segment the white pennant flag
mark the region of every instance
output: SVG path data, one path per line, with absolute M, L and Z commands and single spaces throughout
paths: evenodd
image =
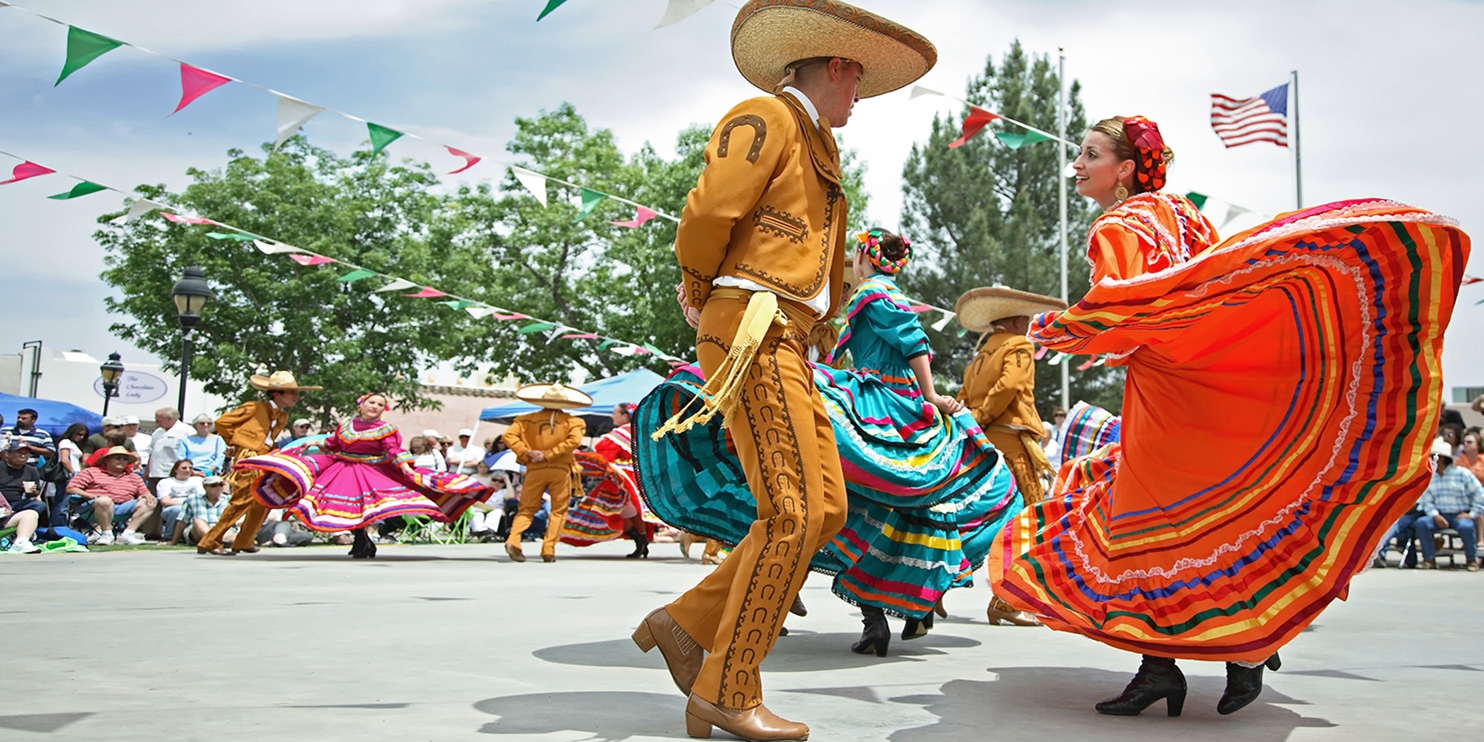
M 955 319 L 955 315 L 952 313 L 944 311 L 943 318 L 931 326 L 935 331 L 942 332 L 950 322 Z
M 547 182 L 545 176 L 522 168 L 511 166 L 511 171 L 518 181 L 544 206 L 548 206 L 547 193 Z
M 910 93 L 909 100 L 924 96 L 932 95 L 933 96 L 942 96 L 943 93 L 930 89 L 920 85 L 915 85 Z
M 325 109 L 287 96 L 280 95 L 278 99 L 278 131 L 274 149 L 278 148 L 300 128 L 306 123 Z
M 712 2 L 714 0 L 670 0 L 665 15 L 655 27 L 656 29 L 677 23 L 687 18 Z
M 165 206 L 156 202 L 146 199 L 137 199 L 130 204 L 128 211 L 123 217 L 113 220 L 113 223 L 118 224 L 131 222 L 149 212 L 165 208 Z
M 293 246 L 281 243 L 270 242 L 259 240 L 254 240 L 253 243 L 260 251 L 266 254 L 278 254 L 301 253 L 306 251 Z
M 1234 204 L 1230 204 L 1223 221 L 1217 231 L 1224 230 L 1226 226 L 1239 217 L 1244 214 L 1251 213 L 1251 210 L 1245 208 Z
M 376 289 L 373 293 L 377 293 L 399 291 L 417 287 L 418 285 L 404 279 L 396 278 L 390 283 L 380 289 Z
M 1059 352 L 1047 363 L 1051 366 L 1059 366 L 1067 358 L 1067 354 Z
M 495 307 L 481 306 L 472 306 L 465 309 L 472 317 L 477 319 L 489 317 L 501 311 Z

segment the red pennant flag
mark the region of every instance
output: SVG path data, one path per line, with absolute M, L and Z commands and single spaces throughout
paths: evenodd
M 591 333 L 576 333 L 574 334 L 568 334 L 560 336 L 563 339 L 600 339 L 599 335 Z
M 1 182 L 0 185 L 13 183 L 30 178 L 48 174 L 56 173 L 55 171 L 32 162 L 27 161 L 19 164 L 14 167 L 11 179 Z
M 1098 356 L 1091 356 L 1083 363 L 1077 366 L 1077 370 L 1082 371 L 1088 370 L 1094 366 Z
M 458 169 L 449 172 L 448 174 L 458 174 L 471 168 L 476 164 L 481 161 L 481 157 L 471 154 L 450 146 L 444 146 L 452 155 L 466 159 L 466 164 Z
M 181 215 L 168 212 L 161 212 L 161 216 L 172 222 L 197 225 L 208 225 L 223 226 L 216 222 L 202 217 Z
M 976 106 L 971 106 L 971 110 L 962 125 L 962 136 L 948 145 L 951 150 L 961 146 L 987 126 L 991 122 L 1001 117 Z
M 404 297 L 413 298 L 440 298 L 448 295 L 431 287 L 424 287 L 420 292 L 413 294 L 403 294 Z
M 498 321 L 509 321 L 525 319 L 532 319 L 528 316 L 523 314 L 498 314 L 491 315 Z
M 642 206 L 638 206 L 635 220 L 620 222 L 608 222 L 613 225 L 633 229 L 637 229 L 658 216 L 658 212 Z
M 1467 285 L 1484 281 L 1484 278 L 1469 276 L 1465 275 L 1462 280 L 1462 285 Z
M 299 254 L 288 254 L 290 259 L 303 266 L 310 266 L 338 262 L 335 259 L 319 255 Z
M 912 312 L 920 314 L 933 310 L 935 308 L 927 305 L 913 305 L 909 308 Z
M 1033 356 L 1034 360 L 1041 360 L 1048 353 L 1049 349 L 1047 346 L 1040 346 L 1036 351 Z
M 229 78 L 181 63 L 181 77 L 182 95 L 179 103 L 171 115 L 180 111 L 203 95 L 231 81 Z

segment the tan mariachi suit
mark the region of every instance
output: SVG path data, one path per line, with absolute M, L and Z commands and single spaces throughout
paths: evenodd
M 288 412 L 267 401 L 252 401 L 244 404 L 223 414 L 215 422 L 216 430 L 230 449 L 235 450 L 232 459 L 237 460 L 267 453 L 273 449 L 272 441 L 276 441 L 288 425 Z M 231 497 L 218 522 L 201 541 L 199 546 L 208 549 L 220 548 L 222 537 L 240 517 L 243 521 L 231 546 L 234 551 L 248 550 L 255 545 L 256 536 L 267 515 L 267 509 L 256 500 L 251 491 L 257 480 L 257 472 L 239 470 L 227 474 L 231 487 Z
M 706 151 L 707 165 L 683 212 L 675 246 L 690 306 L 702 308 L 697 338 L 698 361 L 710 379 L 726 357 L 751 295 L 746 291 L 712 285 L 719 276 L 749 280 L 776 294 L 788 325 L 772 324 L 746 374 L 740 402 L 725 420 L 758 506 L 757 521 L 721 566 L 665 609 L 678 625 L 708 653 L 692 691 L 696 696 L 727 708 L 746 709 L 762 702 L 758 666 L 771 649 L 815 552 L 845 524 L 846 504 L 844 481 L 831 427 L 806 361 L 805 342 L 819 316 L 803 304 L 828 292 L 828 316 L 840 303 L 845 264 L 846 210 L 837 147 L 827 122 L 811 120 L 804 105 L 787 93 L 751 99 L 735 107 L 713 134 Z
M 1045 430 L 1034 404 L 1034 348 L 1026 337 L 1009 333 L 994 333 L 984 337 L 974 359 L 966 370 L 959 397 L 994 446 L 1004 457 L 1028 506 L 1039 502 L 1044 495 L 1040 474 L 1050 468 L 1038 443 Z
M 554 556 L 556 544 L 564 525 L 573 488 L 573 472 L 576 462 L 573 452 L 578 448 L 585 431 L 585 423 L 582 419 L 557 410 L 542 410 L 517 417 L 502 437 L 506 446 L 516 454 L 518 463 L 527 466 L 517 511 L 506 544 L 519 550 L 522 536 L 541 506 L 543 493 L 550 493 L 551 507 L 542 547 L 543 556 Z M 542 451 L 545 460 L 536 463 L 529 458 L 532 451 Z

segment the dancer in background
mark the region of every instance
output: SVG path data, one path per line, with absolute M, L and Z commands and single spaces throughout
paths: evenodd
M 585 433 L 586 425 L 583 419 L 561 411 L 593 405 L 592 398 L 582 391 L 557 383 L 527 385 L 516 391 L 517 398 L 544 409 L 517 417 L 503 435 L 504 443 L 516 454 L 518 462 L 526 467 L 518 509 L 506 542 L 506 552 L 513 561 L 526 562 L 521 546 L 521 537 L 542 505 L 543 495 L 550 496 L 550 510 L 541 549 L 542 560 L 547 563 L 556 561 L 555 548 L 563 529 L 573 489 L 580 488 L 580 476 L 574 455 Z
M 635 542 L 635 550 L 626 558 L 646 558 L 654 527 L 659 521 L 649 515 L 639 495 L 633 465 L 632 404 L 619 404 L 610 412 L 614 427 L 594 444 L 594 453 L 581 458 L 593 460 L 594 470 L 583 475 L 599 478 L 599 483 L 578 502 L 570 507 L 561 537 L 562 542 L 574 546 L 585 546 L 626 536 Z

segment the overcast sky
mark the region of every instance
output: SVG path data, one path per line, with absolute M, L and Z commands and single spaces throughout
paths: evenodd
M 1270 215 L 1294 207 L 1292 152 L 1265 143 L 1226 151 L 1209 128 L 1209 94 L 1256 95 L 1300 72 L 1305 201 L 1309 204 L 1363 196 L 1386 196 L 1456 217 L 1472 232 L 1484 225 L 1479 189 L 1484 153 L 1470 143 L 1484 114 L 1479 74 L 1484 68 L 1484 4 L 1459 0 L 1197 3 L 1072 0 L 872 0 L 866 6 L 923 33 L 939 47 L 940 61 L 922 84 L 954 95 L 1017 37 L 1031 53 L 1050 55 L 1065 47 L 1068 76 L 1081 80 L 1090 117 L 1140 113 L 1155 119 L 1178 154 L 1169 189 L 1199 191 Z M 712 124 L 736 101 L 755 93 L 735 72 L 725 43 L 736 4 L 718 1 L 679 25 L 653 31 L 667 0 L 571 0 L 539 24 L 533 21 L 545 0 L 260 0 L 249 5 L 218 0 L 24 0 L 23 6 L 105 35 L 500 160 L 515 119 L 571 101 L 592 126 L 612 129 L 626 152 L 650 142 L 669 154 L 676 132 L 690 123 Z M 126 48 L 113 51 L 53 88 L 64 57 L 65 29 L 0 7 L 0 149 L 124 189 L 144 182 L 184 187 L 187 167 L 220 168 L 232 146 L 252 151 L 275 134 L 275 100 L 270 94 L 235 84 L 220 88 L 169 119 L 179 95 L 178 67 Z M 77 348 L 101 358 L 114 349 L 142 356 L 108 334 L 100 249 L 91 241 L 96 216 L 122 203 L 108 192 L 73 201 L 45 200 L 71 184 L 54 175 L 0 188 L 0 236 L 7 321 L 0 328 L 0 353 L 14 353 L 25 340 L 42 339 L 50 349 Z M 925 139 L 933 116 L 959 105 L 941 97 L 909 100 L 905 91 L 860 103 L 842 138 L 867 163 L 872 220 L 889 225 L 899 221 L 902 164 L 912 143 Z M 1464 288 L 1444 356 L 1448 386 L 1484 386 L 1484 345 L 1475 340 L 1484 284 Z M 305 128 L 312 141 L 345 153 L 366 138 L 363 126 L 325 114 Z M 393 156 L 428 159 L 445 172 L 456 162 L 440 149 L 405 139 L 389 148 Z M 498 180 L 499 166 L 481 165 L 455 179 Z M 1484 275 L 1478 258 L 1468 272 Z M 16 163 L 0 157 L 5 174 Z

